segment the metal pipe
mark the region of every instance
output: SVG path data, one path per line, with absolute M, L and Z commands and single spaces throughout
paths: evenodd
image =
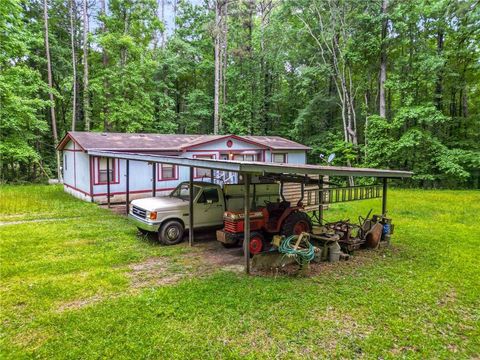
M 130 193 L 129 184 L 129 161 L 127 158 L 126 163 L 126 212 L 127 216 L 129 212 L 129 191 Z
M 193 167 L 189 167 L 189 245 L 193 247 L 194 235 L 194 208 L 193 204 L 194 198 L 194 186 L 193 188 L 194 169 Z
M 154 161 L 152 164 L 152 196 L 155 197 L 156 195 L 156 164 Z
M 387 189 L 388 187 L 387 182 L 387 178 L 383 178 L 383 183 L 382 202 L 382 215 L 386 215 L 387 209 Z
M 244 226 L 244 242 L 243 240 L 244 251 L 245 271 L 248 275 L 250 272 L 250 253 L 249 249 L 250 241 L 250 189 L 251 174 L 243 174 L 244 182 L 244 221 L 245 225 Z
M 110 202 L 110 158 L 105 159 L 107 160 L 107 203 L 109 209 L 111 205 Z

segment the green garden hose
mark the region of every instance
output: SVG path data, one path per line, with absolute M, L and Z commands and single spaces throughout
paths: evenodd
M 306 244 L 306 248 L 300 248 L 294 249 L 295 244 L 298 238 L 298 235 L 292 235 L 282 240 L 282 241 L 278 249 L 279 252 L 284 254 L 288 256 L 294 256 L 297 262 L 301 265 L 308 263 L 315 257 L 314 248 L 306 238 L 302 239 L 302 242 L 305 247 Z

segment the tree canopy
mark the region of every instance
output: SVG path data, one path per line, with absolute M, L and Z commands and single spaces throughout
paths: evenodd
M 58 137 L 71 130 L 171 133 L 223 133 L 283 136 L 313 147 L 308 162 L 319 163 L 319 155 L 336 152 L 336 165 L 387 167 L 414 170 L 412 185 L 427 187 L 480 187 L 480 7 L 477 0 L 454 1 L 344 0 L 211 0 L 189 2 L 185 0 L 0 0 L 0 142 L 2 181 L 32 181 L 55 175 L 56 164 L 51 109 L 53 104 Z M 45 22 L 47 22 L 52 80 L 52 89 L 48 84 L 48 70 L 45 46 Z M 173 10 L 173 28 L 166 28 L 166 6 Z

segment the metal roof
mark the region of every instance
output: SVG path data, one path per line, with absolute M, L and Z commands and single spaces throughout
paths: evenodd
M 227 135 L 212 135 L 158 134 L 124 133 L 108 133 L 69 131 L 58 145 L 57 149 L 62 150 L 69 140 L 73 140 L 84 150 L 135 151 L 183 151 L 193 147 L 219 140 L 231 138 L 254 144 L 263 148 L 275 150 L 308 150 L 312 148 L 278 136 L 249 136 Z
M 193 167 L 262 175 L 272 173 L 316 175 L 339 176 L 354 176 L 392 178 L 406 178 L 410 177 L 414 174 L 409 171 L 378 169 L 314 165 L 306 164 L 298 164 L 263 162 L 236 161 L 192 158 L 186 158 L 175 156 L 171 156 L 147 154 L 107 151 L 92 150 L 87 152 L 90 155 L 124 159 L 172 164 L 180 166 L 191 166 Z

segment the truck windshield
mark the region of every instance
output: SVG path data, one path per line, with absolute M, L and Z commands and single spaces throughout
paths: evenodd
M 177 188 L 172 191 L 169 196 L 179 198 L 183 200 L 188 201 L 190 197 L 189 188 L 189 184 L 187 183 L 182 183 L 177 186 Z M 199 187 L 195 186 L 194 187 L 193 189 L 194 197 L 195 198 L 199 191 Z

